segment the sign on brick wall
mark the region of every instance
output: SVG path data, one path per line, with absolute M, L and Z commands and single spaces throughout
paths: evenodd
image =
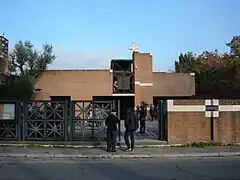
M 233 112 L 240 111 L 240 105 L 219 105 L 219 100 L 217 99 L 206 99 L 205 101 L 205 105 L 174 105 L 174 100 L 168 100 L 168 104 L 167 111 L 170 112 L 205 112 L 205 117 L 219 117 L 219 112 Z

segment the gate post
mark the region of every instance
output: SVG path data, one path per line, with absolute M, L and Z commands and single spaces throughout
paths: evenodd
M 163 114 L 163 100 L 158 100 L 158 107 L 159 105 L 158 109 L 159 113 L 158 111 L 158 117 L 159 115 L 158 120 L 158 140 L 163 140 L 163 117 L 164 119 Z
M 65 141 L 68 141 L 68 101 L 65 101 L 64 106 L 64 120 L 65 118 L 64 125 L 64 134 L 65 138 L 64 136 Z
M 167 107 L 166 100 L 158 100 L 158 112 L 159 110 L 158 115 L 158 140 L 163 140 L 163 141 L 167 140 L 167 132 L 166 127 L 167 129 L 166 125 L 167 121 L 167 109 L 166 109 Z
M 72 101 L 68 102 L 70 103 L 69 116 L 69 129 L 68 127 L 69 131 L 68 133 L 69 137 L 69 140 L 72 141 L 73 131 L 73 127 L 74 127 L 73 123 L 73 119 L 74 115 L 73 114 L 75 113 L 75 109 L 74 108 L 75 104 L 72 103 L 76 103 Z
M 164 100 L 163 113 L 163 119 L 164 117 L 163 126 L 163 131 L 164 129 L 163 134 L 163 140 L 166 141 L 168 140 L 168 117 L 167 104 L 167 100 Z
M 119 124 L 118 137 L 119 142 L 121 142 L 121 119 L 120 112 L 121 114 L 120 104 L 120 100 L 117 100 L 118 106 L 117 104 L 118 111 L 117 109 L 118 115 L 118 117 L 120 121 Z M 116 101 L 115 102 L 116 104 Z
M 22 129 L 21 127 L 22 131 L 22 140 L 25 141 L 25 131 L 26 133 L 25 129 L 26 127 L 25 126 L 26 124 L 25 123 L 26 121 L 25 120 L 27 116 L 27 107 L 26 106 L 27 102 L 25 101 L 20 102 L 22 103 L 23 110 L 22 115 L 22 121 L 21 119 L 22 125 Z
M 21 141 L 22 137 L 21 136 L 22 132 L 21 134 L 21 127 L 23 122 L 23 118 L 21 118 L 22 116 L 21 105 L 21 101 L 16 101 L 15 108 L 16 118 L 15 116 L 17 123 L 17 133 L 18 141 Z
M 96 119 L 96 114 L 95 107 L 95 103 L 93 99 L 92 101 L 92 118 L 91 119 L 92 123 L 91 121 L 92 129 L 92 139 L 96 138 L 94 136 L 94 123 Z

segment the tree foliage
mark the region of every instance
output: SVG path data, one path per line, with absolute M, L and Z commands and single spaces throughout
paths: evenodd
M 28 76 L 21 76 L 17 79 L 13 80 L 11 80 L 9 84 L 6 85 L 1 87 L 0 90 L 0 99 L 3 100 L 5 99 L 10 100 L 8 99 L 17 100 L 23 100 L 30 99 L 32 96 L 34 89 L 34 85 L 32 81 L 30 80 Z
M 12 71 L 17 74 L 21 76 L 29 76 L 33 78 L 34 78 L 40 74 L 46 69 L 48 65 L 52 63 L 55 58 L 55 56 L 53 52 L 53 47 L 49 44 L 44 44 L 43 47 L 42 51 L 37 51 L 31 43 L 30 41 L 24 41 L 26 42 L 19 41 L 15 46 L 13 50 L 10 54 L 12 58 Z
M 211 95 L 215 94 L 216 95 L 222 95 L 234 93 L 240 90 L 240 47 L 240 36 L 234 36 L 231 41 L 225 44 L 229 47 L 229 53 L 221 53 L 217 50 L 212 51 L 205 51 L 198 55 L 194 55 L 191 53 L 180 54 L 178 60 L 179 61 L 175 61 L 175 72 L 181 72 L 185 73 L 194 72 L 196 81 L 196 91 L 197 95 L 206 94 Z
M 32 96 L 34 89 L 34 85 L 39 76 L 40 76 L 54 60 L 55 58 L 52 45 L 46 43 L 42 47 L 42 51 L 37 51 L 33 45 L 30 41 L 18 41 L 15 45 L 13 49 L 10 53 L 10 55 L 12 58 L 11 67 L 10 71 L 13 77 L 7 85 L 3 86 L 0 90 L 0 97 L 1 99 L 5 98 L 10 99 L 8 98 L 15 99 L 23 99 L 29 98 Z

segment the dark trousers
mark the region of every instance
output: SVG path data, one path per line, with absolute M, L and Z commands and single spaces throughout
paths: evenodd
M 140 131 L 141 133 L 145 133 L 145 120 L 146 122 L 145 118 L 141 119 L 140 120 Z
M 154 114 L 151 114 L 151 121 L 154 121 Z
M 116 146 L 117 136 L 117 131 L 115 130 L 116 131 L 108 130 L 107 131 L 107 151 L 111 151 L 112 149 L 112 151 L 116 150 Z
M 125 142 L 128 149 L 130 148 L 133 149 L 134 147 L 134 131 L 132 131 L 126 130 L 124 136 Z M 130 146 L 129 137 L 130 136 L 131 145 Z

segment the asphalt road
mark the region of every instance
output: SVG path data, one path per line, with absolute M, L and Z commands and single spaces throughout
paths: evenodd
M 231 157 L 229 158 L 204 158 L 198 159 L 194 158 L 160 159 L 142 159 L 138 160 L 136 159 L 114 160 L 116 159 L 108 160 L 78 159 L 60 159 L 56 160 L 46 159 L 0 159 L 0 180 L 67 180 L 123 180 L 168 180 L 172 179 L 179 180 L 181 179 L 186 180 L 188 179 L 197 180 L 203 179 L 208 180 L 221 180 L 240 179 L 240 157 Z

